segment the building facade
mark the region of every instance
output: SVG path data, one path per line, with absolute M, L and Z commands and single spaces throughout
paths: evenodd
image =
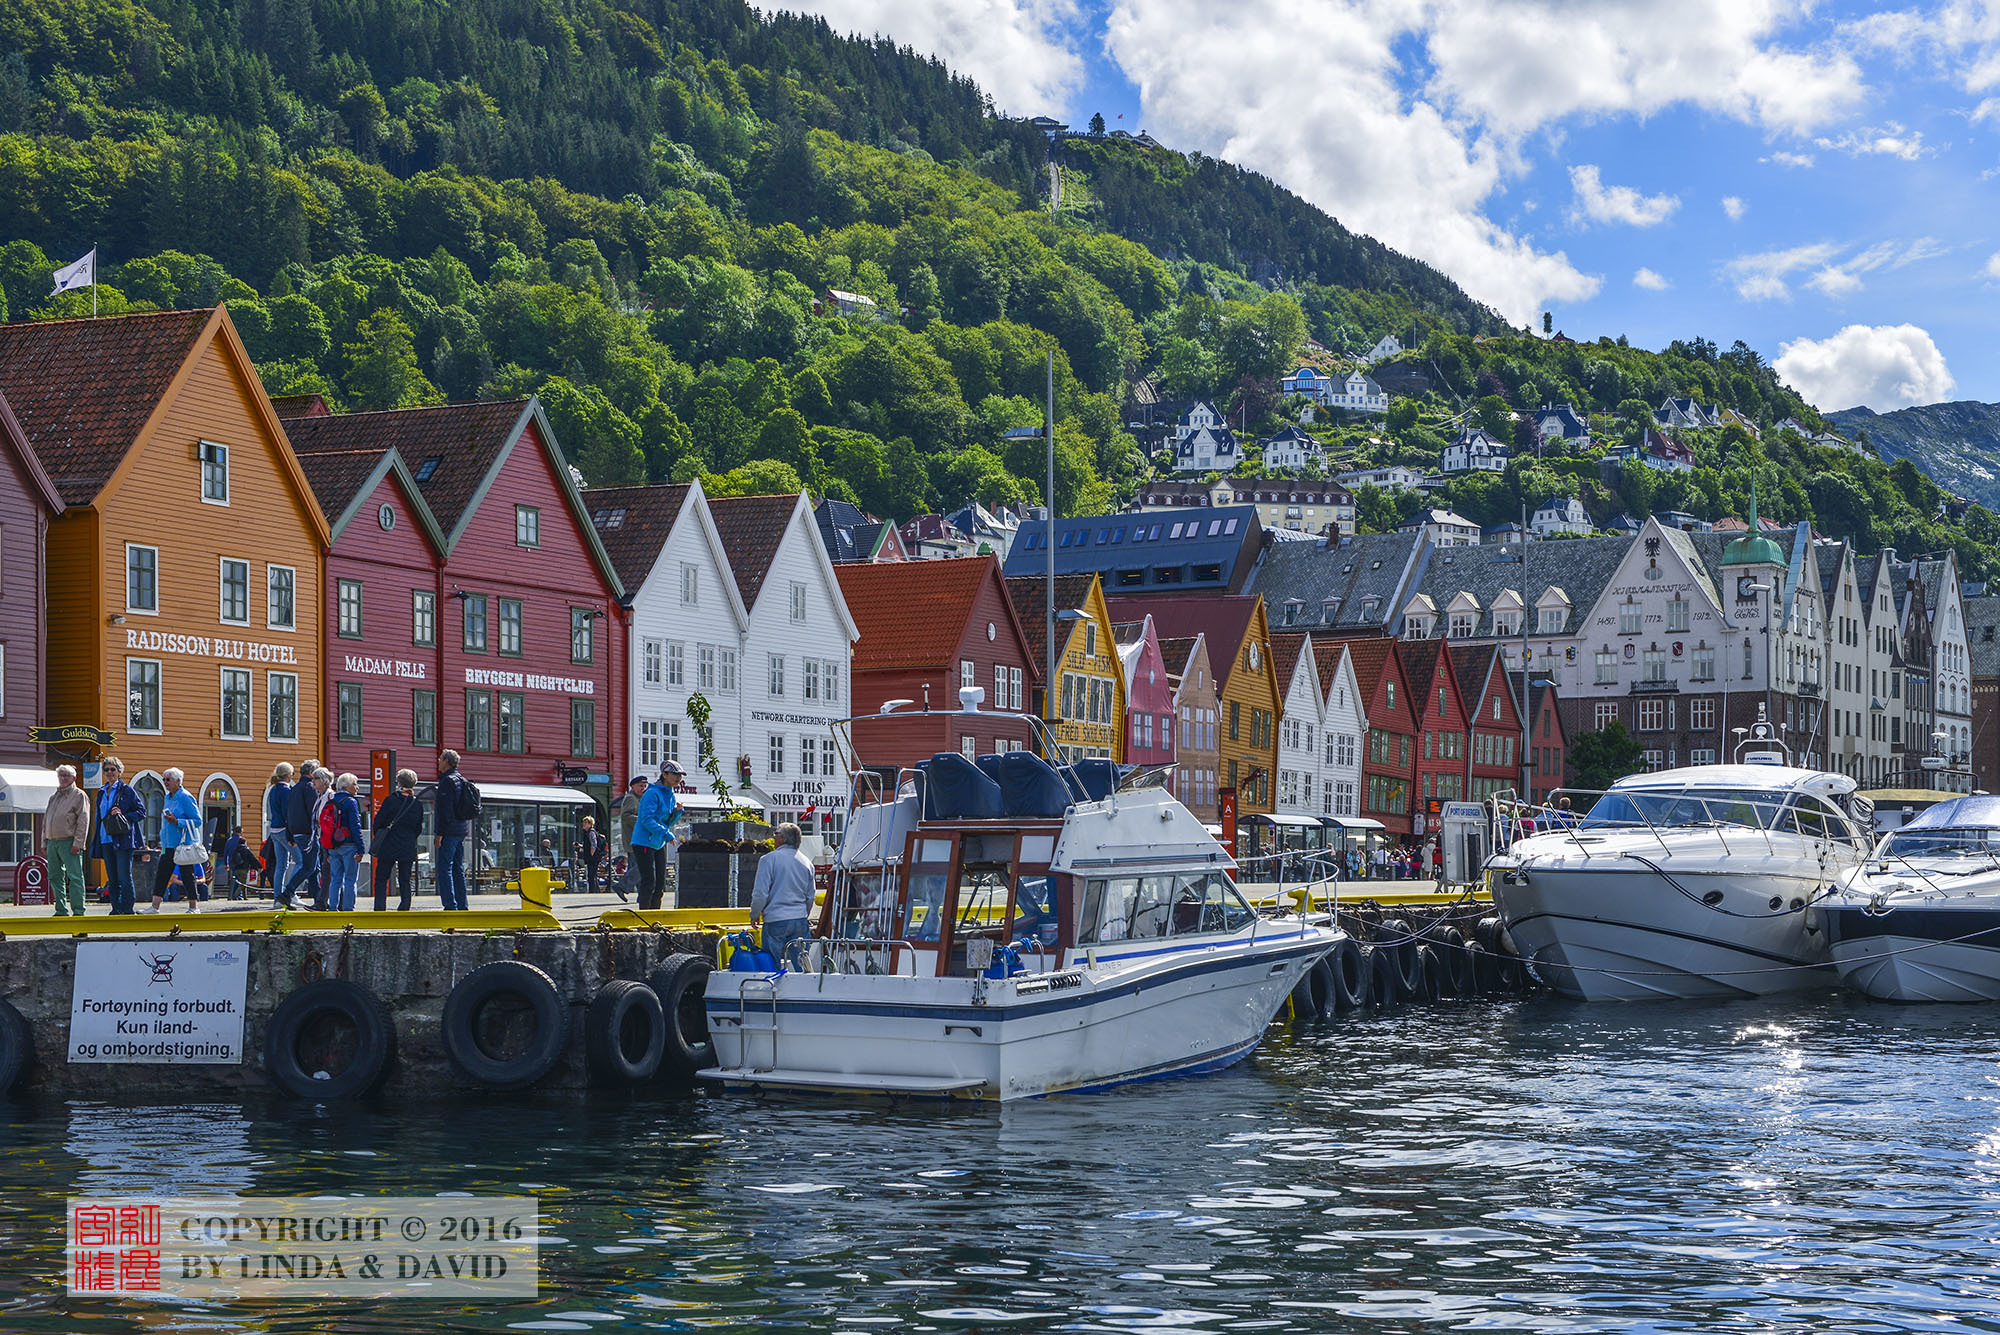
M 48 619 L 45 556 L 49 523 L 64 511 L 62 498 L 34 452 L 4 397 L 0 397 L 0 478 L 8 484 L 0 487 L 0 888 L 11 887 L 15 866 L 25 857 L 43 850 L 38 814 L 44 810 L 55 780 L 45 767 L 48 750 L 30 740 L 29 728 L 47 724 L 62 725 L 46 713 L 45 627 Z
M 1217 684 L 1219 723 L 1217 743 L 1218 788 L 1236 791 L 1239 814 L 1273 813 L 1276 794 L 1279 698 L 1262 598 L 1240 595 L 1224 597 L 1169 600 L 1128 598 L 1111 600 L 1112 615 L 1126 620 L 1151 611 L 1163 637 L 1204 636 Z
M 1309 635 L 1274 635 L 1271 640 L 1274 675 L 1281 693 L 1274 814 L 1313 819 L 1317 824 L 1325 785 L 1323 770 L 1324 704 L 1312 640 Z
M 1065 757 L 1123 760 L 1125 689 L 1112 618 L 1099 580 L 1092 574 L 1059 575 L 1055 583 L 1056 610 L 1054 675 L 1045 683 L 1038 711 L 1046 723 L 1052 740 Z M 1029 577 L 1011 577 L 1005 582 L 1036 662 L 1048 662 L 1046 580 Z
M 1172 767 L 1175 761 L 1176 729 L 1174 691 L 1162 657 L 1156 628 L 1150 614 L 1136 622 L 1120 622 L 1113 627 L 1126 688 L 1125 763 L 1141 767 Z
M 1198 635 L 1160 640 L 1162 660 L 1167 667 L 1177 726 L 1173 792 L 1202 822 L 1213 824 L 1218 818 L 1216 794 L 1218 703 L 1215 683 L 1203 636 Z

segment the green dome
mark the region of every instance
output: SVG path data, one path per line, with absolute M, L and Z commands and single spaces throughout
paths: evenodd
M 1784 566 L 1786 562 L 1783 552 L 1776 542 L 1763 534 L 1758 516 L 1756 495 L 1754 486 L 1747 520 L 1749 529 L 1743 536 L 1733 540 L 1725 546 L 1720 562 L 1723 567 L 1758 565 Z

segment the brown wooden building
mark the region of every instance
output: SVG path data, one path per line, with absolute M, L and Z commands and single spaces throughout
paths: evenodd
M 1203 823 L 1214 823 L 1218 818 L 1216 795 L 1218 759 L 1217 738 L 1219 708 L 1216 684 L 1202 634 L 1160 640 L 1160 652 L 1173 688 L 1177 729 L 1173 792 Z
M 225 310 L 216 309 L 0 325 L 0 387 L 66 507 L 48 533 L 48 660 L 62 665 L 46 685 L 49 721 L 110 729 L 130 780 L 149 801 L 148 835 L 156 836 L 162 770 L 179 767 L 209 818 L 240 822 L 248 839 L 261 840 L 261 794 L 274 763 L 309 759 L 319 742 L 323 672 L 319 570 L 329 528 Z

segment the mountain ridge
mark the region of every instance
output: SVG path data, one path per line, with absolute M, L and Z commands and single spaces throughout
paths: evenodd
M 2000 509 L 2000 403 L 1962 400 L 1877 412 L 1864 405 L 1825 414 L 1826 420 L 1847 437 L 1862 435 L 1886 459 L 1908 459 L 1946 489 L 1991 510 Z

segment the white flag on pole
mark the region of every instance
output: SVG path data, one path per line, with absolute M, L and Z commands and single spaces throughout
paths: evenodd
M 94 246 L 87 254 L 78 260 L 53 272 L 54 286 L 51 295 L 94 285 L 94 273 L 96 250 Z

